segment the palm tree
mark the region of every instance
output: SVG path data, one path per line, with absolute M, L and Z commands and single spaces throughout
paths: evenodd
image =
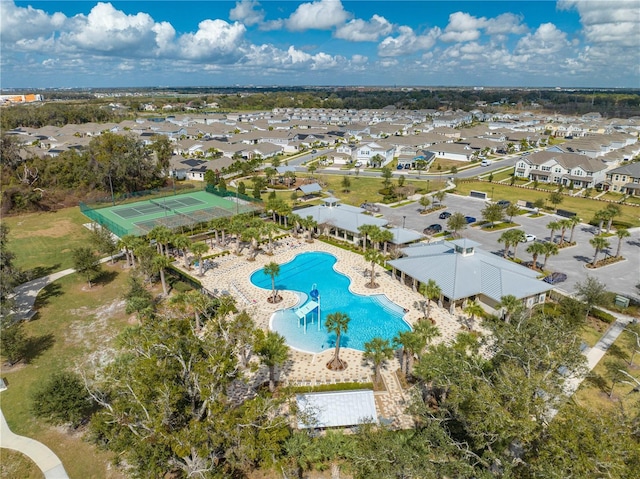
M 192 290 L 182 293 L 174 294 L 169 300 L 169 304 L 178 307 L 183 311 L 194 316 L 195 333 L 199 334 L 203 326 L 202 321 L 202 315 L 209 315 L 209 312 L 213 310 L 214 302 L 210 297 L 196 290 Z
M 298 236 L 298 230 L 301 226 L 303 220 L 302 219 L 298 214 L 293 213 L 289 215 L 288 214 L 288 219 L 290 222 L 292 226 L 293 230 L 293 236 L 297 238 Z
M 604 221 L 608 219 L 609 214 L 605 208 L 596 212 L 594 216 L 595 219 L 598 223 L 598 230 L 597 235 L 599 235 L 602 233 L 602 229 Z
M 311 215 L 309 215 L 301 221 L 302 226 L 306 229 L 307 240 L 305 240 L 309 243 L 313 243 L 313 238 L 312 234 L 313 230 L 317 225 L 317 223 Z
M 127 259 L 127 266 L 135 266 L 135 263 L 132 252 L 137 237 L 133 235 L 128 234 L 122 236 L 118 242 L 118 247 L 125 250 L 125 254 Z
M 346 314 L 341 312 L 336 312 L 328 315 L 325 322 L 325 327 L 327 331 L 336 334 L 335 351 L 334 357 L 327 363 L 327 368 L 334 370 L 342 370 L 346 368 L 347 364 L 339 358 L 340 344 L 340 338 L 342 333 L 346 333 L 348 330 L 348 326 L 351 318 Z
M 205 253 L 210 249 L 205 243 L 198 242 L 200 243 L 193 243 L 191 246 L 191 251 L 196 258 L 199 264 L 199 275 L 202 276 L 204 275 L 204 271 L 202 258 Z
M 589 240 L 590 244 L 595 248 L 594 260 L 593 258 L 592 264 L 595 268 L 597 257 L 600 251 L 609 247 L 610 245 L 608 241 L 604 237 L 600 236 L 595 236 Z
M 439 328 L 435 325 L 428 321 L 421 321 L 416 324 L 414 328 L 414 332 L 421 338 L 422 343 L 422 347 L 417 351 L 419 358 L 424 350 L 433 340 L 441 335 Z
M 616 236 L 618 237 L 618 243 L 617 248 L 616 257 L 620 257 L 622 242 L 623 239 L 630 236 L 630 235 L 629 231 L 625 228 L 618 228 L 616 232 Z
M 553 221 L 549 223 L 548 223 L 546 227 L 550 230 L 550 239 L 549 241 L 553 243 L 554 241 L 554 236 L 555 232 L 559 230 L 561 227 L 559 221 Z
M 609 204 L 605 209 L 607 212 L 607 233 L 609 233 L 611 229 L 612 225 L 613 219 L 621 214 L 621 210 L 620 206 L 613 204 Z
M 276 303 L 276 295 L 275 278 L 279 275 L 280 271 L 280 267 L 276 262 L 271 262 L 264 266 L 263 270 L 264 274 L 271 277 L 272 289 L 272 294 L 271 299 L 272 299 L 271 303 Z
M 470 316 L 470 324 L 473 324 L 476 315 L 480 316 L 480 315 L 484 314 L 484 311 L 477 301 L 471 301 L 464 309 L 464 313 Z M 471 329 L 470 325 L 468 329 Z
M 447 228 L 452 231 L 454 237 L 458 236 L 458 231 L 466 227 L 467 223 L 465 216 L 461 212 L 456 212 L 451 215 L 447 221 Z
M 537 260 L 539 255 L 545 253 L 545 248 L 543 244 L 538 242 L 533 242 L 527 247 L 526 251 L 532 255 L 532 269 L 537 270 Z
M 413 365 L 413 356 L 423 350 L 426 345 L 422 336 L 420 336 L 416 331 L 400 331 L 394 339 L 393 342 L 394 347 L 401 348 L 401 371 L 407 376 L 411 373 Z
M 358 231 L 362 237 L 363 252 L 364 251 L 366 251 L 367 247 L 367 238 L 371 233 L 376 225 L 367 224 L 362 225 L 358 226 Z
M 384 259 L 384 255 L 380 252 L 374 249 L 372 249 L 365 252 L 364 257 L 366 261 L 370 262 L 371 267 L 370 271 L 371 273 L 369 285 L 370 288 L 374 288 L 378 286 L 375 282 L 375 263 L 381 263 Z
M 512 230 L 506 230 L 508 231 L 504 231 L 498 239 L 498 243 L 504 243 L 505 247 L 504 246 L 503 258 L 507 258 L 511 244 L 511 239 L 513 235 L 509 232 Z
M 188 268 L 188 250 L 191 245 L 191 241 L 189 239 L 186 235 L 179 235 L 174 238 L 173 243 L 174 246 L 182 251 L 182 255 L 184 260 L 184 264 L 185 268 Z
M 384 364 L 393 357 L 393 349 L 390 344 L 389 340 L 378 337 L 376 337 L 365 343 L 365 350 L 363 356 L 364 359 L 373 363 L 374 367 L 374 384 L 379 384 L 381 381 L 381 369 Z
M 514 248 L 513 255 L 514 260 L 517 259 L 517 249 L 519 244 L 525 242 L 526 240 L 525 234 L 523 230 L 514 229 L 510 230 L 510 234 L 511 242 Z
M 159 272 L 164 296 L 168 296 L 168 293 L 165 276 L 165 270 L 169 267 L 171 263 L 171 259 L 166 256 L 162 255 L 154 256 L 153 263 L 153 269 L 158 272 Z
M 261 329 L 256 335 L 255 350 L 256 354 L 260 357 L 261 361 L 269 370 L 269 388 L 270 392 L 275 392 L 275 369 L 286 362 L 289 356 L 289 348 L 286 344 L 285 338 L 276 332 L 270 330 L 265 334 Z
M 560 226 L 560 231 L 561 231 L 560 235 L 559 246 L 562 246 L 564 243 L 564 238 L 567 228 L 571 228 L 572 224 L 571 220 L 567 219 L 563 219 L 558 221 L 558 225 Z
M 438 285 L 434 279 L 429 279 L 427 283 L 422 283 L 419 288 L 419 292 L 427 299 L 427 311 L 425 319 L 429 319 L 431 307 L 431 301 L 440 298 L 442 293 L 441 289 Z
M 554 243 L 549 242 L 546 242 L 542 243 L 544 247 L 544 261 L 542 266 L 542 270 L 545 270 L 549 256 L 556 255 L 558 254 L 559 250 L 558 246 Z
M 523 306 L 521 300 L 517 299 L 514 295 L 506 295 L 501 297 L 501 300 L 497 307 L 503 308 L 505 311 L 504 321 L 508 324 L 510 322 L 511 316 Z
M 273 253 L 273 237 L 275 233 L 279 231 L 278 226 L 274 223 L 268 222 L 263 224 L 262 233 L 267 235 L 268 241 L 268 250 L 267 254 L 271 256 Z
M 394 239 L 394 236 L 392 232 L 387 229 L 381 229 L 379 233 L 378 235 L 377 233 L 377 239 L 378 241 L 383 243 L 383 254 L 386 255 L 387 253 L 388 247 L 388 243 Z
M 569 243 L 573 243 L 574 233 L 575 229 L 578 224 L 580 224 L 580 218 L 576 215 L 573 216 L 568 218 L 568 222 L 569 221 L 571 225 L 571 229 Z

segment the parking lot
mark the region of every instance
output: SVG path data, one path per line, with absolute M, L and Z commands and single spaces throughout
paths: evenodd
M 567 280 L 557 285 L 556 288 L 573 294 L 577 283 L 583 281 L 587 274 L 596 278 L 606 284 L 608 290 L 630 297 L 639 298 L 640 292 L 636 286 L 640 283 L 640 228 L 629 229 L 631 236 L 623 240 L 621 255 L 627 260 L 593 270 L 584 267 L 593 259 L 595 251 L 589 242 L 598 229 L 588 224 L 581 224 L 576 227 L 574 236 L 575 246 L 561 249 L 558 255 L 549 257 L 547 265 L 549 271 L 567 273 Z M 481 212 L 485 205 L 485 200 L 448 194 L 443 202 L 446 208 L 426 215 L 420 215 L 421 207 L 417 202 L 397 208 L 380 207 L 380 211 L 391 224 L 401 226 L 421 232 L 430 224 L 440 224 L 445 230 L 447 220 L 438 219 L 442 211 L 457 212 L 477 218 L 478 222 L 483 221 Z M 535 235 L 538 241 L 549 241 L 551 232 L 545 225 L 563 218 L 552 213 L 536 218 L 521 215 L 514 217 L 514 222 L 521 224 L 519 228 L 527 233 Z M 487 232 L 476 226 L 469 225 L 461 232 L 462 236 L 473 240 L 481 244 L 483 249 L 501 255 L 504 246 L 496 241 L 505 230 Z M 527 242 L 518 245 L 517 256 L 527 262 L 533 258 L 526 252 Z M 614 236 L 608 239 L 610 246 L 607 252 L 614 255 L 617 249 L 618 238 Z M 605 252 L 600 252 L 599 259 L 604 258 Z M 568 231 L 564 239 L 569 237 Z

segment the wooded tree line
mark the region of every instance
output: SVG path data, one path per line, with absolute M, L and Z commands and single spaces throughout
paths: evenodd
M 49 125 L 61 127 L 67 124 L 80 124 L 92 122 L 98 123 L 113 122 L 121 122 L 125 117 L 103 104 L 93 104 L 85 99 L 81 104 L 61 102 L 25 105 L 18 105 L 3 109 L 0 118 L 0 128 L 4 131 L 19 127 L 27 127 L 38 128 Z
M 164 171 L 168 169 L 171 152 L 169 141 L 166 137 L 158 136 L 150 146 L 146 146 L 133 136 L 106 133 L 92 139 L 86 150 L 68 150 L 55 157 L 33 157 L 23 160 L 15 140 L 9 136 L 3 136 L 0 145 L 1 164 L 2 170 L 3 211 L 20 211 L 38 209 L 47 209 L 54 205 L 70 191 L 75 197 L 82 198 L 84 194 L 97 191 L 118 194 L 150 189 L 163 185 L 165 181 Z

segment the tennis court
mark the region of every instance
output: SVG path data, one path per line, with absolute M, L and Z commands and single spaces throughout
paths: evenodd
M 243 199 L 231 196 L 223 197 L 204 191 L 197 191 L 136 202 L 123 205 L 92 209 L 86 205 L 81 205 L 82 212 L 91 219 L 106 227 L 115 234 L 120 237 L 126 234 L 145 235 L 155 227 L 161 225 L 173 230 L 193 229 L 197 224 L 208 222 L 216 218 L 257 211 L 261 209 L 260 205 Z

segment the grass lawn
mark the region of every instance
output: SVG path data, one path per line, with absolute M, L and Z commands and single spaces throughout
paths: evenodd
M 441 173 L 439 172 L 445 173 L 450 171 L 452 167 L 456 167 L 458 169 L 469 166 L 470 164 L 469 162 L 463 161 L 450 160 L 441 158 L 436 158 L 431 165 L 429 169 L 429 173 L 434 174 Z M 440 167 L 440 169 L 437 168 Z
M 471 190 L 486 192 L 490 194 L 492 188 L 495 188 L 495 196 L 515 203 L 519 200 L 534 201 L 539 198 L 547 199 L 549 195 L 543 192 L 519 188 L 500 184 L 484 182 L 471 181 L 459 183 L 456 188 L 456 193 L 467 196 Z M 584 198 L 564 196 L 559 208 L 575 212 L 585 222 L 591 221 L 597 211 L 605 208 L 608 203 L 604 203 L 596 200 Z M 640 210 L 636 207 L 625 205 L 619 205 L 621 209 L 621 215 L 615 219 L 632 227 L 640 226 Z
M 26 456 L 16 451 L 5 449 L 0 449 L 0 479 L 10 479 L 14 478 L 27 479 L 43 479 L 44 475 L 33 461 L 32 461 Z
M 37 268 L 54 272 L 72 267 L 71 251 L 75 248 L 86 245 L 91 237 L 89 230 L 82 225 L 91 221 L 81 213 L 80 208 L 67 208 L 54 212 L 36 213 L 7 217 L 1 219 L 9 228 L 9 249 L 16 255 L 15 265 L 24 270 L 31 270 Z M 38 273 L 38 277 L 44 275 Z
M 504 180 L 510 179 L 513 172 L 513 168 L 500 172 L 493 172 L 493 182 L 498 182 Z M 490 174 L 485 174 L 483 176 L 486 180 Z
M 129 324 L 129 316 L 125 314 L 122 296 L 126 289 L 127 274 L 121 268 L 122 262 L 115 265 L 105 265 L 102 280 L 91 289 L 87 289 L 85 280 L 77 275 L 67 276 L 46 287 L 39 295 L 36 304 L 38 312 L 34 319 L 24 325 L 31 346 L 27 363 L 21 363 L 10 368 L 3 365 L 0 374 L 7 380 L 9 387 L 2 394 L 2 410 L 12 430 L 17 434 L 28 436 L 44 443 L 58 454 L 71 478 L 106 478 L 115 479 L 123 476 L 108 466 L 110 456 L 84 440 L 81 431 L 71 431 L 62 427 L 54 427 L 34 417 L 30 410 L 30 397 L 35 388 L 54 372 L 79 368 L 88 368 L 91 362 L 107 358 L 109 354 L 110 341 Z

